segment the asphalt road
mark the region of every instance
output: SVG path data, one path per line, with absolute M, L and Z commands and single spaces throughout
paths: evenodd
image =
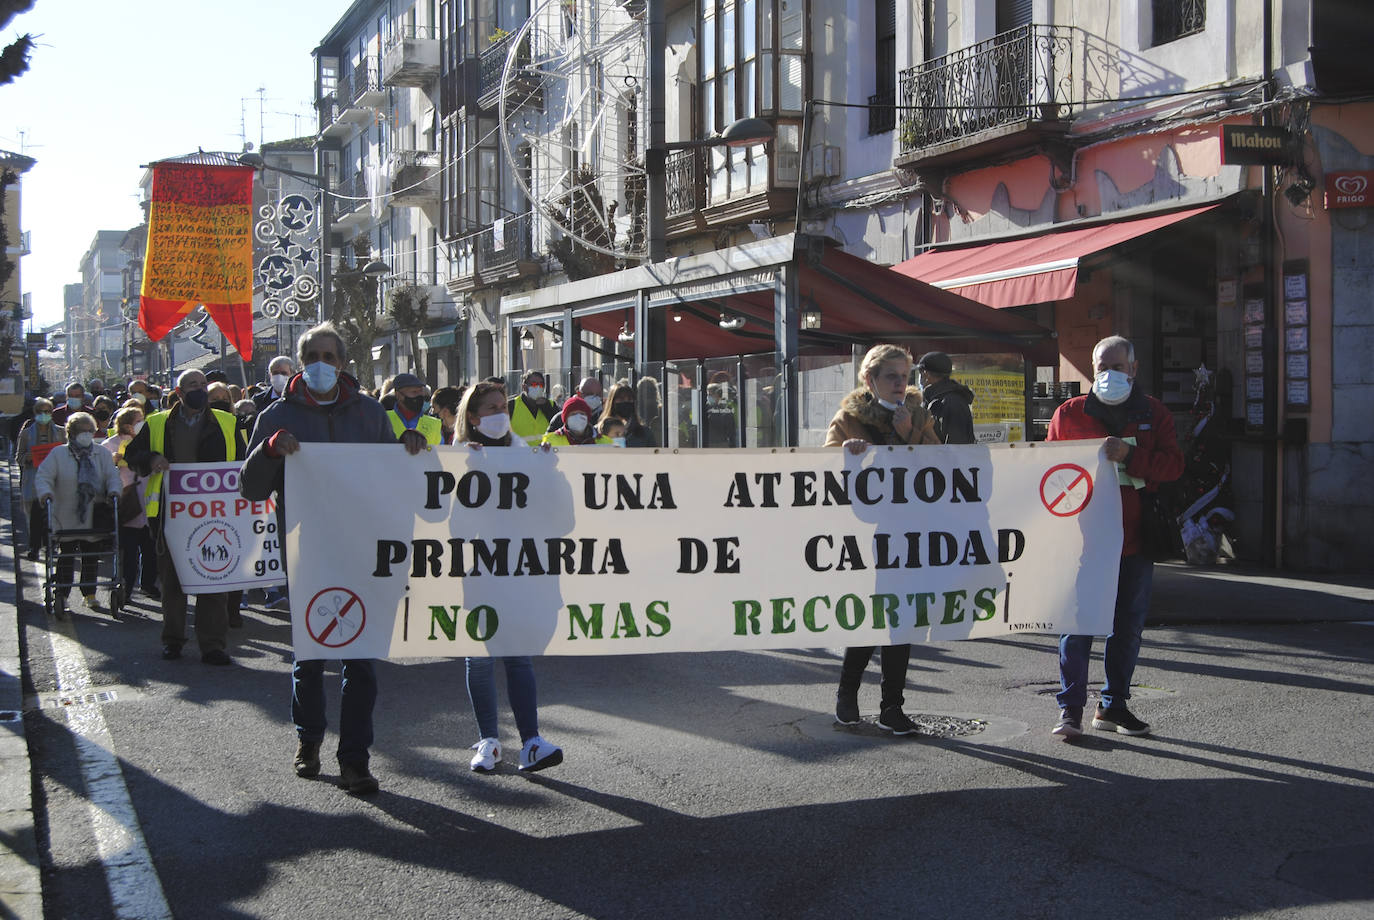
M 543 734 L 566 748 L 565 764 L 533 777 L 516 773 L 511 750 L 498 774 L 483 777 L 466 769 L 476 732 L 457 659 L 382 663 L 373 768 L 383 786 L 374 798 L 353 799 L 332 786 L 334 735 L 325 742 L 325 775 L 308 782 L 291 771 L 288 628 L 281 613 L 248 609 L 246 628 L 233 632 L 233 668 L 159 659 L 158 614 L 149 606 L 120 624 L 77 608 L 71 623 L 57 628 L 40 610 L 32 564 L 26 563 L 20 618 L 27 672 L 25 728 L 33 763 L 46 918 L 152 917 L 161 902 L 172 917 L 342 918 L 928 917 L 1333 918 L 1374 916 L 1374 626 L 1353 622 L 1219 624 L 1147 629 L 1133 707 L 1158 729 L 1149 739 L 1091 733 L 1070 745 L 1047 734 L 1056 717 L 1054 639 L 1045 635 L 915 647 L 906 708 L 931 726 L 953 725 L 974 734 L 892 740 L 870 726 L 838 730 L 830 720 L 839 649 L 538 660 Z M 876 661 L 860 700 L 868 719 L 877 715 Z M 123 781 L 129 811 L 91 805 Z M 502 740 L 514 746 L 514 726 L 502 701 Z M 331 720 L 337 716 L 337 677 L 328 676 Z

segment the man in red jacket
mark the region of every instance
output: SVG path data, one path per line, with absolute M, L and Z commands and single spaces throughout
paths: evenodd
M 1136 384 L 1137 366 L 1133 344 L 1119 335 L 1102 339 L 1093 350 L 1094 381 L 1088 395 L 1073 398 L 1056 409 L 1046 440 L 1078 440 L 1102 438 L 1106 458 L 1121 465 L 1129 476 L 1144 481 L 1146 490 L 1155 491 L 1159 484 L 1179 478 L 1185 462 L 1177 441 L 1172 415 L 1161 402 L 1145 394 Z M 1151 594 L 1153 562 L 1142 554 L 1140 492 L 1131 485 L 1120 485 L 1123 514 L 1123 544 L 1112 631 L 1107 637 L 1104 654 L 1105 683 L 1092 723 L 1094 728 L 1130 735 L 1147 735 L 1150 727 L 1126 708 Z M 1051 733 L 1067 740 L 1081 735 L 1083 709 L 1087 700 L 1088 665 L 1093 637 L 1066 634 L 1060 638 L 1061 719 Z

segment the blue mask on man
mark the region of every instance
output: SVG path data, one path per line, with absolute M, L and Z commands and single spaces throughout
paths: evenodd
M 322 361 L 305 365 L 302 371 L 307 386 L 312 392 L 324 394 L 334 389 L 337 382 L 338 369 L 331 364 Z

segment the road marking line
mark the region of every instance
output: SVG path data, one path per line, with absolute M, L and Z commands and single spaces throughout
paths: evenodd
M 67 723 L 75 738 L 77 757 L 86 787 L 89 815 L 116 917 L 138 920 L 172 920 L 172 914 L 149 853 L 114 750 L 113 742 L 99 705 L 75 705 L 66 708 Z M 58 623 L 50 619 L 47 624 L 59 689 L 72 695 L 88 691 L 93 686 L 81 644 L 75 639 L 73 622 Z

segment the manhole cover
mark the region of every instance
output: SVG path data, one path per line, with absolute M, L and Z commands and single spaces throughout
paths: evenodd
M 908 716 L 917 727 L 916 737 L 954 738 L 976 735 L 986 730 L 988 726 L 988 720 L 984 719 L 908 712 Z M 890 737 L 889 733 L 878 727 L 875 716 L 867 718 L 855 725 L 845 725 L 834 723 L 835 730 L 868 735 Z

